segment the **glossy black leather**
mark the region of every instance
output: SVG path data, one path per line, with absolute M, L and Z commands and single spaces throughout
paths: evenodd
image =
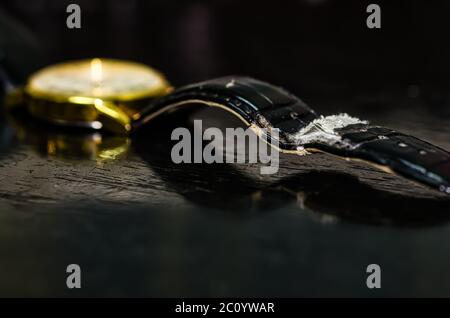
M 249 77 L 233 76 L 228 76 L 182 87 L 167 96 L 154 101 L 144 109 L 139 120 L 135 124 L 135 128 L 145 123 L 147 118 L 171 105 L 178 104 L 182 105 L 198 103 L 200 101 L 219 104 L 237 114 L 249 124 L 254 124 L 261 128 L 267 128 L 271 127 L 279 129 L 279 147 L 284 150 L 296 150 L 298 146 L 302 146 L 307 149 L 314 148 L 341 156 L 366 160 L 386 167 L 402 175 L 447 193 L 450 191 L 450 155 L 447 151 L 414 137 L 381 127 L 365 125 L 354 125 L 348 126 L 338 132 L 348 146 L 342 147 L 332 143 L 320 142 L 298 145 L 292 136 L 317 118 L 317 114 L 296 96 L 279 87 Z
M 232 111 L 238 113 L 247 123 L 254 124 L 262 128 L 268 128 L 269 125 L 279 129 L 280 145 L 286 149 L 290 149 L 296 145 L 290 141 L 290 135 L 313 120 L 317 118 L 316 113 L 297 97 L 289 93 L 283 89 L 249 77 L 235 76 L 228 76 L 182 87 L 171 94 L 156 100 L 141 112 L 141 119 L 135 123 L 137 127 L 143 123 L 148 115 L 149 116 L 168 105 L 184 102 L 199 100 L 220 104 Z

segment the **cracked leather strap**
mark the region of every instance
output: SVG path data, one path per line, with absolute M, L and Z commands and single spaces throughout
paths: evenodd
M 174 108 L 192 104 L 204 104 L 208 106 L 223 108 L 237 116 L 246 124 L 257 130 L 263 128 L 274 128 L 279 129 L 279 147 L 281 151 L 286 152 L 304 154 L 305 150 L 309 152 L 321 151 L 347 158 L 362 160 L 376 165 L 388 171 L 397 173 L 446 193 L 450 193 L 450 153 L 438 147 L 414 137 L 386 128 L 361 124 L 350 125 L 335 131 L 343 143 L 334 143 L 323 140 L 300 144 L 294 135 L 320 117 L 316 113 L 297 97 L 282 88 L 248 77 L 230 76 L 181 87 L 165 97 L 155 100 L 144 109 L 134 123 L 134 128 L 143 125 L 156 116 Z

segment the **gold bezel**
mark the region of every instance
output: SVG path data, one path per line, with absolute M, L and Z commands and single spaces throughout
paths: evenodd
M 114 64 L 120 64 L 120 67 L 137 67 L 140 71 L 149 72 L 159 80 L 153 87 L 143 90 L 128 92 L 122 92 L 105 96 L 98 96 L 90 94 L 74 94 L 54 92 L 47 91 L 36 86 L 35 82 L 37 78 L 48 72 L 57 71 L 63 68 L 73 68 L 85 63 L 90 63 L 93 59 L 78 60 L 65 62 L 51 65 L 42 69 L 31 75 L 24 89 L 25 95 L 28 100 L 28 108 L 31 114 L 38 117 L 58 124 L 79 126 L 83 121 L 87 124 L 94 121 L 103 123 L 100 125 L 86 125 L 94 128 L 99 127 L 103 127 L 114 132 L 125 133 L 131 131 L 131 118 L 136 113 L 136 109 L 128 106 L 134 103 L 165 95 L 173 89 L 162 73 L 146 65 L 132 61 L 100 58 L 103 63 Z M 87 108 L 83 111 L 79 112 L 83 107 Z M 79 116 L 73 116 L 77 111 Z
M 25 93 L 32 98 L 37 98 L 60 103 L 67 102 L 69 98 L 78 97 L 86 97 L 105 100 L 112 102 L 127 102 L 164 95 L 171 91 L 173 88 L 162 73 L 144 64 L 131 61 L 106 58 L 94 58 L 92 59 L 87 59 L 70 61 L 58 63 L 45 67 L 30 76 L 25 87 Z M 100 96 L 85 94 L 65 94 L 45 91 L 35 86 L 35 80 L 39 77 L 48 72 L 55 71 L 62 68 L 76 68 L 78 64 L 88 63 L 96 59 L 100 59 L 103 63 L 114 64 L 120 64 L 123 66 L 128 66 L 144 70 L 152 74 L 161 82 L 149 89 L 145 89 L 138 91 L 126 93 L 112 94 L 109 96 Z

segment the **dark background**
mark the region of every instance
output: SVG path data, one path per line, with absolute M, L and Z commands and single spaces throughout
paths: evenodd
M 3 121 L 0 170 L 0 294 L 4 296 L 211 296 L 450 296 L 448 203 L 442 203 L 425 189 L 408 190 L 413 186 L 363 167 L 331 165 L 324 157 L 299 163 L 299 158 L 287 158 L 281 179 L 264 183 L 248 170 L 245 175 L 217 167 L 179 167 L 171 165 L 167 156 L 167 137 L 157 129 L 171 126 L 164 122 L 153 131 L 144 143 L 135 140 L 125 157 L 105 162 L 93 159 L 62 159 L 45 155 L 28 142 L 20 141 L 15 130 Z M 370 30 L 366 26 L 366 1 L 311 0 L 307 1 L 77 1 L 82 11 L 82 29 L 67 30 L 65 7 L 73 1 L 1 1 L 0 11 L 29 43 L 27 49 L 17 50 L 7 57 L 11 72 L 19 83 L 34 69 L 55 62 L 98 56 L 129 59 L 146 63 L 162 71 L 175 86 L 229 74 L 250 75 L 288 88 L 320 113 L 345 112 L 419 136 L 450 150 L 450 109 L 448 96 L 450 67 L 450 3 L 443 1 L 376 1 L 381 6 L 382 28 Z M 65 267 L 70 263 L 80 264 L 83 271 L 83 289 L 75 291 L 65 289 Z M 365 267 L 373 262 L 382 266 L 382 289 L 367 290 Z M 307 195 L 306 207 L 297 197 L 302 193 Z
M 450 23 L 448 18 L 449 4 L 444 1 L 435 1 L 431 4 L 421 1 L 378 1 L 382 9 L 382 29 L 367 29 L 366 22 L 368 1 L 337 1 L 323 0 L 289 1 L 182 1 L 77 1 L 82 9 L 82 29 L 67 29 L 65 24 L 68 14 L 64 11 L 70 1 L 26 0 L 20 1 L 6 1 L 2 8 L 30 29 L 44 54 L 40 64 L 96 56 L 123 58 L 141 61 L 162 70 L 173 83 L 177 85 L 228 74 L 247 74 L 289 87 L 301 96 L 327 95 L 354 97 L 356 84 L 360 93 L 385 89 L 406 89 L 410 85 L 438 84 L 447 87 L 449 45 L 447 39 Z

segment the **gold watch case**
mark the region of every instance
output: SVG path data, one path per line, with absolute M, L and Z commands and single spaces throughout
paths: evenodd
M 127 134 L 131 129 L 131 122 L 138 114 L 140 107 L 150 99 L 162 96 L 170 92 L 173 88 L 161 73 L 145 65 L 130 61 L 98 58 L 84 60 L 72 61 L 56 64 L 46 67 L 31 75 L 24 89 L 28 111 L 34 116 L 57 124 L 98 129 L 103 128 L 114 133 Z

